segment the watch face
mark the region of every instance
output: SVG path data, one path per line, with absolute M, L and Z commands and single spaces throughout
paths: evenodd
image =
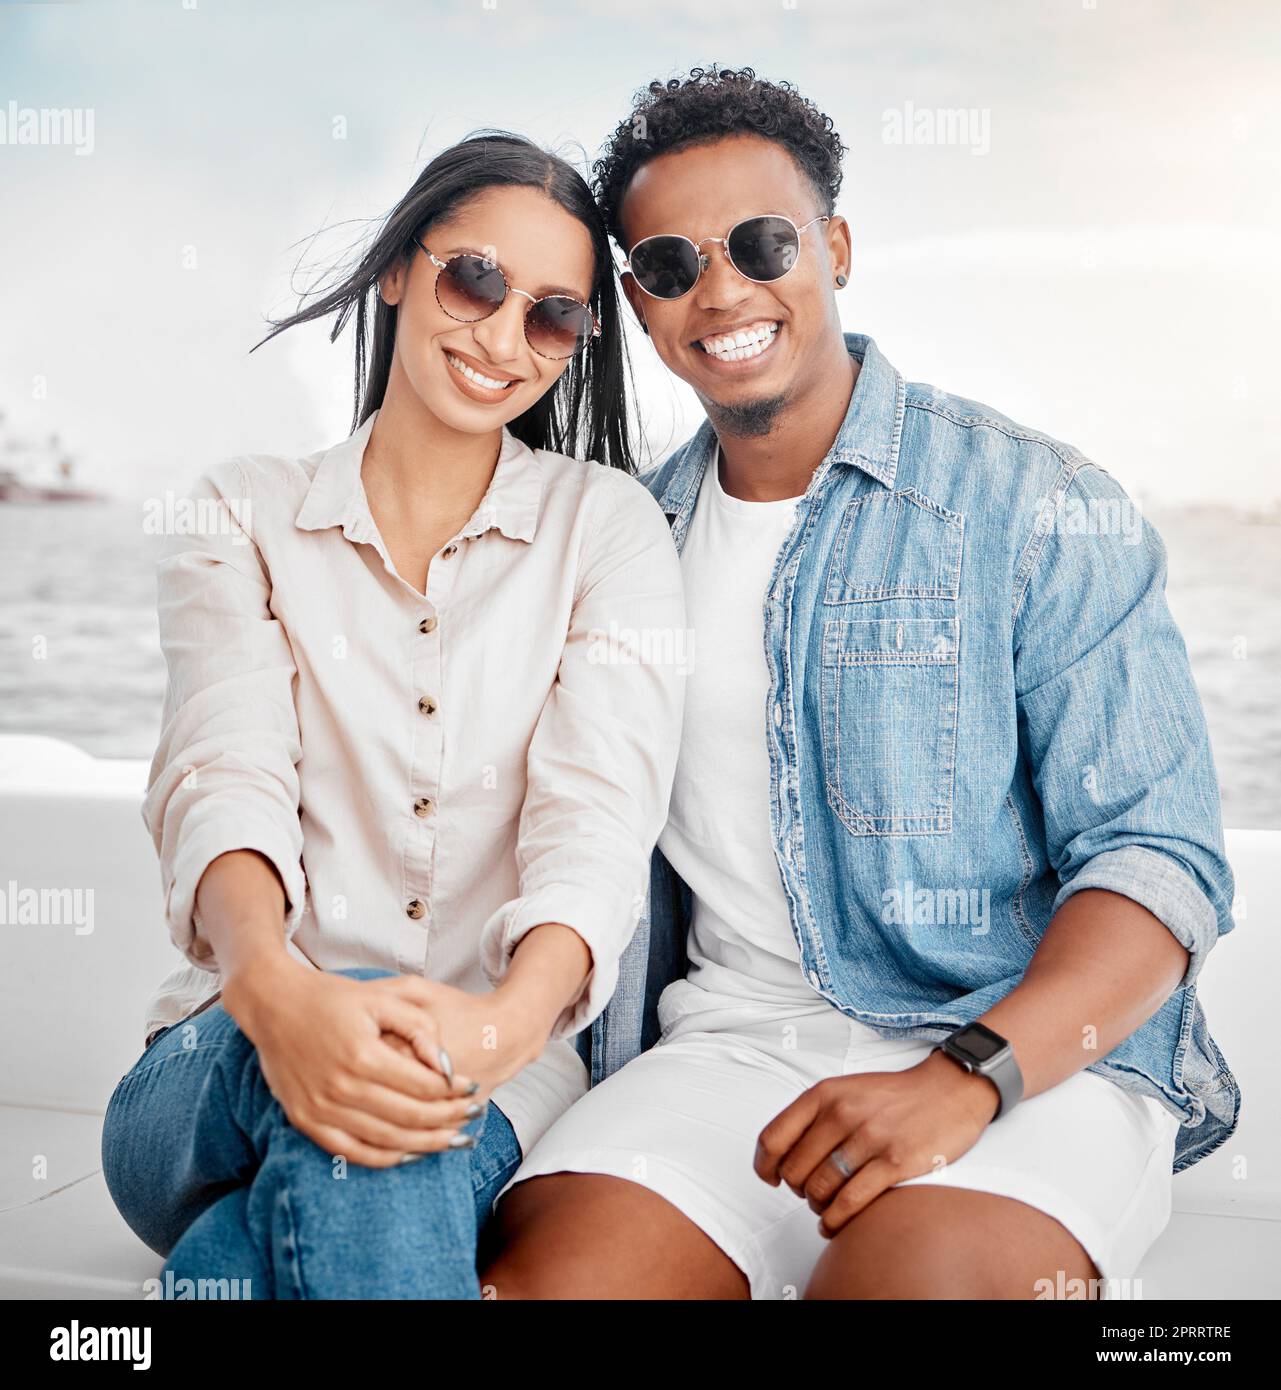
M 953 1035 L 951 1041 L 979 1064 L 989 1061 L 1007 1046 L 1006 1041 L 993 1031 L 977 1021 L 968 1025 Z

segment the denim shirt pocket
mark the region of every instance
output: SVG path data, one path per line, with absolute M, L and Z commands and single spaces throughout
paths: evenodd
M 821 678 L 822 739 L 826 791 L 829 804 L 852 835 L 905 836 L 951 834 L 959 684 L 959 619 L 955 617 L 860 618 L 824 621 Z
M 854 835 L 910 836 L 952 834 L 959 685 L 959 604 L 965 518 L 910 487 L 899 491 L 876 490 L 849 502 L 843 514 L 823 584 L 823 607 L 841 613 L 824 621 L 820 689 L 824 775 L 828 803 L 847 829 Z
M 964 536 L 964 517 L 925 497 L 912 487 L 898 492 L 880 491 L 856 499 L 846 507 L 827 572 L 824 604 L 851 604 L 900 599 L 958 599 Z

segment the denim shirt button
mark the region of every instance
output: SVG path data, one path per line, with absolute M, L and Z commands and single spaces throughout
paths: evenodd
M 809 983 L 816 988 L 820 988 L 821 983 L 818 975 L 816 971 L 810 970 L 808 974 Z
M 783 713 L 781 703 L 775 703 L 773 713 L 773 719 L 776 727 L 781 727 L 783 720 Z

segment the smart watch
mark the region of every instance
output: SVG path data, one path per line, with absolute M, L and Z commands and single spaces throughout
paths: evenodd
M 963 1025 L 932 1050 L 944 1052 L 966 1070 L 987 1077 L 998 1088 L 999 1104 L 993 1120 L 1014 1108 L 1023 1097 L 1023 1078 L 1009 1041 L 978 1021 Z

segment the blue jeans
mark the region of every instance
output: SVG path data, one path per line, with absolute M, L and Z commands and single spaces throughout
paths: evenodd
M 107 1109 L 102 1140 L 103 1173 L 112 1198 L 129 1226 L 147 1245 L 166 1257 L 164 1291 L 199 1289 L 257 1298 L 361 1298 L 478 1299 L 477 1244 L 498 1193 L 521 1162 L 521 1151 L 509 1121 L 493 1103 L 465 1128 L 477 1138 L 475 1149 L 432 1154 L 392 1169 L 372 1169 L 334 1157 L 293 1126 L 268 1088 L 254 1046 L 219 1003 L 160 1033 L 117 1086 Z M 336 972 L 365 980 L 394 973 L 373 968 Z

